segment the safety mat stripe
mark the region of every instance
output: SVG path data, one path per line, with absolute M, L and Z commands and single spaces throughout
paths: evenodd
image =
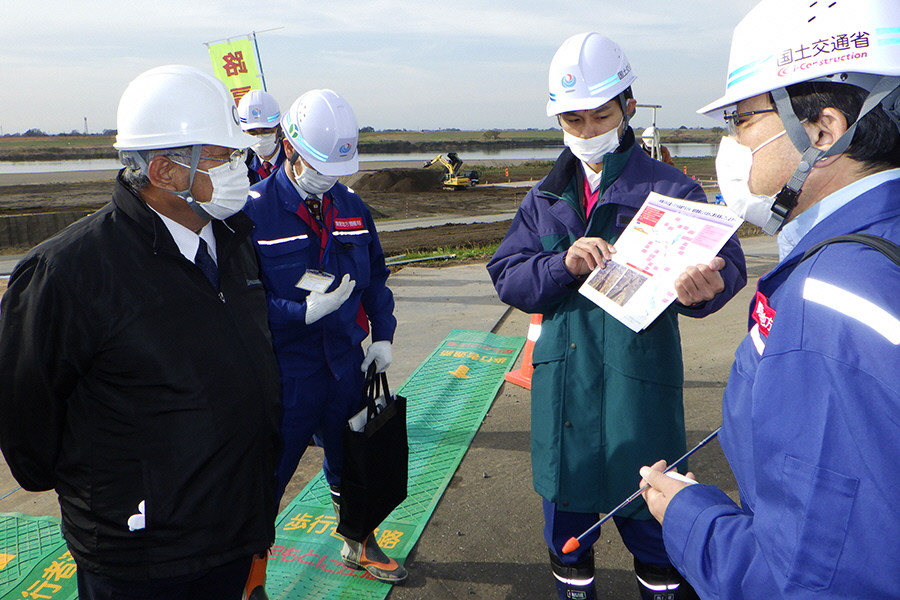
M 525 337 L 510 337 L 472 330 L 453 330 L 395 392 L 407 398 L 407 426 L 410 451 L 408 497 L 375 532 L 378 543 L 389 556 L 403 562 L 411 551 L 470 444 L 503 382 L 503 376 L 513 365 L 525 341 Z M 364 571 L 354 571 L 344 566 L 340 558 L 341 539 L 335 531 L 336 522 L 324 476 L 320 472 L 280 515 L 276 525 L 276 544 L 270 553 L 267 590 L 272 600 L 295 600 L 311 598 L 369 599 L 385 597 L 392 586 L 374 580 Z
M 380 546 L 393 558 L 404 562 L 422 532 L 502 384 L 504 373 L 512 367 L 525 341 L 525 337 L 508 337 L 475 330 L 453 330 L 394 393 L 407 397 L 407 425 L 410 450 L 408 496 L 375 533 Z M 321 471 L 279 516 L 276 525 L 276 541 L 270 553 L 267 588 L 270 600 L 385 598 L 391 586 L 374 580 L 365 572 L 346 568 L 340 560 L 341 539 L 335 531 L 336 519 L 332 511 L 328 487 Z M 0 600 L 24 599 L 77 600 L 75 565 L 60 534 L 59 518 L 0 513 Z

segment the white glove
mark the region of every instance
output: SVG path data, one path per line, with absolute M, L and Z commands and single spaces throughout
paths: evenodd
M 306 299 L 306 311 L 305 322 L 307 325 L 315 322 L 338 309 L 350 296 L 355 286 L 355 280 L 349 280 L 349 274 L 345 274 L 342 279 L 340 284 L 336 289 L 331 292 L 323 293 L 314 291 L 310 292 Z
M 392 349 L 390 341 L 378 341 L 370 344 L 366 352 L 365 358 L 362 363 L 361 370 L 365 373 L 374 360 L 377 374 L 385 372 L 392 362 Z

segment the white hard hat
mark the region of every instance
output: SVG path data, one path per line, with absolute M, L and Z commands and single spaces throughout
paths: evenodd
M 763 0 L 735 27 L 729 60 L 725 95 L 696 112 L 706 114 L 732 106 L 740 101 L 801 82 L 818 80 L 855 84 L 870 91 L 880 78 L 856 74 L 900 76 L 900 0 L 865 0 L 830 2 L 811 2 L 807 0 Z
M 284 114 L 281 123 L 282 129 L 293 147 L 317 172 L 329 176 L 341 176 L 356 173 L 359 167 L 357 147 L 359 131 L 356 117 L 348 102 L 340 95 L 329 89 L 311 90 L 300 96 Z
M 589 32 L 575 35 L 567 39 L 557 51 L 552 60 L 549 71 L 549 100 L 547 106 L 547 115 L 552 116 L 571 111 L 595 109 L 613 99 L 628 88 L 636 78 L 622 48 L 614 41 L 597 33 Z
M 278 127 L 281 117 L 280 107 L 274 96 L 264 91 L 258 90 L 251 90 L 240 99 L 237 109 L 241 128 L 245 131 L 259 128 L 266 129 Z
M 641 136 L 642 140 L 646 143 L 653 143 L 658 144 L 660 140 L 660 135 L 659 131 L 656 127 L 652 125 L 643 130 Z
M 119 102 L 117 117 L 117 135 L 114 147 L 121 151 L 151 150 L 205 144 L 238 149 L 246 148 L 257 142 L 254 137 L 244 134 L 238 124 L 237 108 L 224 85 L 213 76 L 190 66 L 172 65 L 154 68 L 139 75 L 128 85 Z

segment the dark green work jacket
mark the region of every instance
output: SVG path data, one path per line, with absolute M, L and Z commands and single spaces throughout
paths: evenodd
M 727 261 L 722 273 L 726 289 L 710 302 L 688 308 L 675 303 L 642 332 L 636 334 L 577 291 L 584 278 L 575 278 L 564 266 L 565 251 L 580 237 L 599 237 L 614 243 L 652 190 L 670 197 L 706 202 L 701 186 L 676 169 L 634 149 L 632 131 L 627 131 L 622 151 L 605 156 L 600 199 L 585 219 L 582 164 L 566 149 L 549 175 L 526 195 L 506 237 L 487 266 L 501 300 L 524 311 L 543 314 L 542 330 L 533 352 L 532 403 L 532 462 L 535 491 L 564 511 L 592 513 L 609 511 L 636 489 L 640 479 L 638 469 L 662 459 L 673 461 L 686 451 L 682 398 L 683 370 L 677 312 L 699 318 L 720 308 L 747 283 L 744 258 L 736 237 L 728 241 L 719 255 Z M 623 516 L 650 518 L 642 500 L 638 500 Z

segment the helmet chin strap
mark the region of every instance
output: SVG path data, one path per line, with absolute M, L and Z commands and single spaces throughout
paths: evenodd
M 628 100 L 625 96 L 624 91 L 618 95 L 619 102 L 623 113 L 623 122 L 622 133 L 619 137 L 619 144 L 621 145 L 622 141 L 629 126 L 630 120 L 631 115 L 627 112 L 627 108 Z
M 900 129 L 900 77 L 882 77 L 872 89 L 862 106 L 858 117 L 832 146 L 826 149 L 816 148 L 810 141 L 806 132 L 794 111 L 786 88 L 777 88 L 771 92 L 779 115 L 790 139 L 802 156 L 800 162 L 789 180 L 776 196 L 769 219 L 763 228 L 764 234 L 773 235 L 779 231 L 797 204 L 802 187 L 816 162 L 824 158 L 844 153 L 851 143 L 858 125 L 862 118 L 879 105 L 883 105 L 885 111 Z

